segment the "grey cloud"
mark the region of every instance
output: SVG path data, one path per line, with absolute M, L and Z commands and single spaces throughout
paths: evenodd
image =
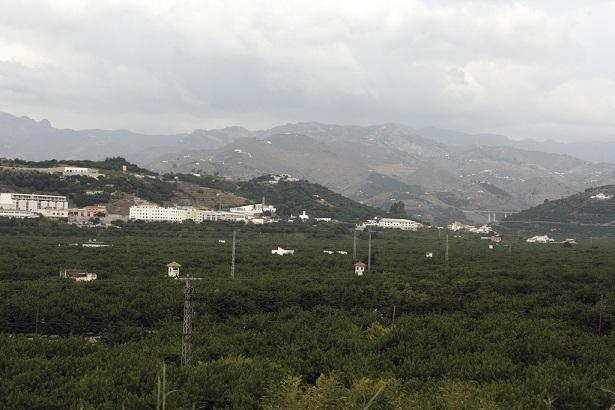
M 612 69 L 615 55 L 608 43 L 615 33 L 608 22 L 615 17 L 615 1 L 572 2 L 532 1 L 393 1 L 380 4 L 366 1 L 268 1 L 102 2 L 50 0 L 46 2 L 15 2 L 4 5 L 0 21 L 0 110 L 50 118 L 57 126 L 125 128 L 148 132 L 175 132 L 237 124 L 255 128 L 290 121 L 321 121 L 364 124 L 393 121 L 417 127 L 432 125 L 469 131 L 502 133 L 517 137 L 573 139 L 615 139 L 615 73 Z

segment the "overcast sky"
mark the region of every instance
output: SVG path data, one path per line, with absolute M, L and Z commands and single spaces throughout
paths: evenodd
M 615 139 L 615 1 L 467 1 L 357 0 L 201 1 L 122 0 L 118 1 L 0 0 L 0 111 L 49 119 L 56 128 L 123 128 L 152 133 L 180 132 L 233 125 L 260 128 L 287 122 L 314 121 L 348 124 L 402 123 L 416 128 L 430 125 L 472 132 L 497 132 L 517 138 L 552 138 L 562 140 Z

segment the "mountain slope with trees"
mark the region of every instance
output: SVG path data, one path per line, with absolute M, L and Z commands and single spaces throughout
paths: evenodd
M 343 221 L 357 221 L 383 214 L 384 212 L 360 203 L 334 192 L 323 186 L 305 180 L 288 182 L 282 181 L 276 184 L 267 183 L 272 177 L 267 175 L 246 181 L 233 180 L 215 175 L 201 174 L 171 174 L 159 175 L 153 172 L 144 170 L 122 158 L 115 157 L 100 161 L 50 161 L 36 162 L 17 160 L 0 160 L 0 191 L 65 195 L 74 206 L 83 206 L 101 203 L 106 204 L 128 197 L 136 197 L 166 206 L 172 205 L 217 208 L 221 202 L 223 208 L 241 205 L 250 202 L 260 202 L 264 197 L 268 203 L 277 207 L 280 215 L 285 217 L 305 211 L 313 217 L 331 218 Z M 105 175 L 97 179 L 86 176 L 73 176 L 65 177 L 58 173 L 41 172 L 36 169 L 58 167 L 65 165 L 95 167 Z M 127 166 L 127 172 L 122 171 L 123 166 Z
M 514 214 L 508 217 L 505 221 L 527 221 L 563 223 L 594 224 L 615 225 L 615 185 L 608 185 L 585 190 L 585 191 L 562 199 L 550 201 L 546 201 L 542 204 Z

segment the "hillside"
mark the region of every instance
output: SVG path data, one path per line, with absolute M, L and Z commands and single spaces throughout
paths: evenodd
M 518 235 L 524 237 L 547 234 L 558 239 L 574 237 L 578 239 L 585 238 L 607 237 L 615 238 L 615 185 L 608 185 L 589 189 L 562 199 L 550 201 L 546 201 L 542 204 L 511 215 L 498 223 L 496 229 L 505 235 Z
M 0 191 L 7 192 L 41 193 L 67 196 L 73 206 L 83 206 L 101 203 L 109 203 L 127 199 L 140 198 L 161 204 L 169 204 L 176 190 L 174 185 L 162 180 L 154 173 L 150 172 L 146 175 L 132 172 L 123 173 L 120 169 L 123 162 L 114 158 L 96 163 L 105 176 L 97 179 L 85 176 L 77 176 L 63 177 L 61 173 L 42 172 L 36 169 L 45 169 L 51 165 L 55 167 L 63 165 L 85 165 L 91 163 L 82 161 L 32 162 L 25 163 L 20 161 L 15 162 L 18 167 L 4 165 L 0 170 Z M 133 164 L 128 164 L 129 168 L 135 170 L 140 169 Z
M 238 193 L 256 202 L 264 198 L 267 203 L 274 204 L 278 209 L 278 214 L 285 216 L 292 214 L 296 216 L 304 210 L 312 217 L 332 218 L 345 221 L 357 221 L 384 214 L 384 212 L 359 203 L 334 192 L 319 184 L 314 184 L 304 180 L 289 182 L 281 181 L 276 184 L 271 184 L 266 181 L 270 178 L 266 176 L 240 183 Z
M 121 171 L 122 165 L 127 165 L 128 169 L 141 171 L 136 165 L 128 163 L 123 158 L 112 158 L 102 161 L 47 161 L 41 162 L 11 161 L 0 161 L 0 192 L 30 192 L 66 195 L 73 206 L 83 206 L 95 204 L 108 204 L 112 213 L 126 214 L 129 206 L 139 200 L 146 200 L 166 206 L 190 206 L 202 208 L 217 208 L 221 205 L 225 208 L 261 201 L 264 196 L 268 203 L 277 207 L 281 216 L 296 215 L 305 210 L 313 217 L 328 217 L 344 221 L 356 221 L 383 213 L 380 211 L 347 198 L 324 187 L 304 180 L 289 182 L 281 181 L 276 185 L 267 183 L 270 177 L 266 176 L 246 181 L 238 181 L 213 175 L 173 174 L 159 175 L 150 171 L 146 175 L 130 171 L 125 173 Z M 38 170 L 63 165 L 88 166 L 97 166 L 105 175 L 97 179 L 84 176 L 76 176 L 64 177 L 59 173 L 42 172 Z
M 588 189 L 583 192 L 558 200 L 548 201 L 540 205 L 528 209 L 512 215 L 505 220 L 508 222 L 545 222 L 602 225 L 611 225 L 615 226 L 615 185 L 609 185 Z
M 290 181 L 281 180 L 273 185 L 270 181 L 274 178 L 270 175 L 265 175 L 247 180 L 232 180 L 204 174 L 198 176 L 191 174 L 165 174 L 165 178 L 173 180 L 183 194 L 175 193 L 175 198 L 200 190 L 210 197 L 210 202 L 202 205 L 209 207 L 217 207 L 218 195 L 222 195 L 223 208 L 240 205 L 240 203 L 233 202 L 233 197 L 242 198 L 247 202 L 260 203 L 264 198 L 266 203 L 276 207 L 280 216 L 298 215 L 304 210 L 312 217 L 332 218 L 343 221 L 356 221 L 384 214 L 383 211 L 357 202 L 333 191 L 321 185 L 304 180 Z

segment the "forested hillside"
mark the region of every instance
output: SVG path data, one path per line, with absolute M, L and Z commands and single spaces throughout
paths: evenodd
M 268 184 L 269 176 L 264 176 L 248 181 L 237 181 L 215 175 L 201 174 L 167 174 L 160 176 L 129 163 L 122 158 L 110 158 L 103 161 L 54 161 L 35 162 L 16 160 L 0 160 L 0 192 L 22 192 L 66 195 L 74 206 L 82 206 L 101 203 L 105 204 L 129 195 L 167 206 L 178 205 L 218 207 L 218 198 L 222 198 L 223 207 L 242 205 L 247 202 L 260 202 L 264 196 L 268 203 L 277 207 L 280 216 L 285 217 L 305 211 L 313 217 L 328 217 L 343 221 L 356 221 L 383 214 L 380 210 L 359 203 L 334 192 L 320 185 L 303 180 L 290 182 L 281 181 L 277 184 Z M 65 177 L 58 173 L 38 172 L 35 168 L 44 169 L 68 165 L 87 167 L 98 169 L 105 175 L 97 179 L 86 176 L 73 176 Z M 122 166 L 126 166 L 128 171 L 122 172 Z
M 125 194 L 134 195 L 150 201 L 162 204 L 169 203 L 173 195 L 175 187 L 167 182 L 160 180 L 156 177 L 146 178 L 139 178 L 132 174 L 125 174 L 117 172 L 108 173 L 97 179 L 86 176 L 75 176 L 63 177 L 60 173 L 52 174 L 43 172 L 16 170 L 3 167 L 0 171 L 0 191 L 5 192 L 17 192 L 66 195 L 75 206 L 82 206 L 100 203 L 109 203 L 114 197 L 118 198 Z
M 313 217 L 327 217 L 342 220 L 362 220 L 384 214 L 384 212 L 369 206 L 361 204 L 332 191 L 324 186 L 303 180 L 290 182 L 282 181 L 276 184 L 270 184 L 265 182 L 271 178 L 265 176 L 240 183 L 238 189 L 239 194 L 258 202 L 264 197 L 268 203 L 277 205 L 279 215 L 287 215 L 294 214 L 295 216 L 304 211 Z
M 558 200 L 546 201 L 542 204 L 514 214 L 507 218 L 507 221 L 545 221 L 561 223 L 598 224 L 613 224 L 615 221 L 615 186 L 609 185 L 589 189 L 577 194 Z

